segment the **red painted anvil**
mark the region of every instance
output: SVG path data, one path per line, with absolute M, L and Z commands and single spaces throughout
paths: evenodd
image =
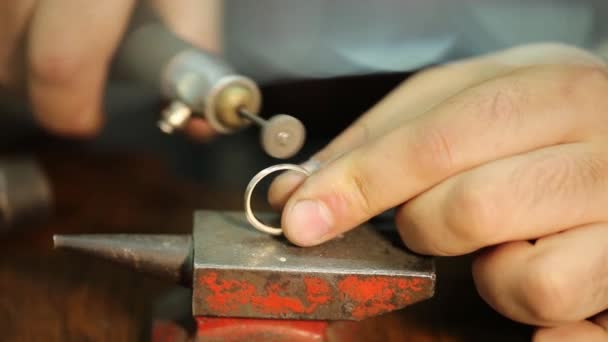
M 393 231 L 383 230 L 366 223 L 341 237 L 317 247 L 303 248 L 292 245 L 282 237 L 273 237 L 252 229 L 241 212 L 197 211 L 194 216 L 193 235 L 74 235 L 54 237 L 55 246 L 79 250 L 101 256 L 127 265 L 140 271 L 155 274 L 192 287 L 192 311 L 198 325 L 196 341 L 217 340 L 284 340 L 288 338 L 298 341 L 323 340 L 328 320 L 359 320 L 402 308 L 408 305 L 431 297 L 434 293 L 435 277 L 433 261 L 429 258 L 416 255 L 404 249 Z M 169 335 L 157 334 L 157 340 Z

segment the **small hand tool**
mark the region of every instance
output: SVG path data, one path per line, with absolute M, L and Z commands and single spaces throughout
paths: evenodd
M 260 118 L 261 93 L 256 83 L 251 79 L 237 73 L 233 68 L 220 58 L 195 47 L 176 36 L 158 22 L 148 22 L 136 28 L 127 34 L 117 54 L 115 63 L 120 74 L 128 79 L 160 89 L 162 95 L 171 101 L 162 113 L 158 125 L 163 132 L 170 134 L 185 127 L 192 116 L 202 116 L 215 131 L 224 134 L 237 132 L 255 122 L 262 128 L 260 138 L 264 151 L 271 156 L 282 159 L 291 157 L 299 151 L 305 140 L 305 129 L 301 122 L 294 117 L 283 114 L 272 117 L 267 121 Z

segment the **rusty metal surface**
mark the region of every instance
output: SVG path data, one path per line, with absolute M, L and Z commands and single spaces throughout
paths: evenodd
M 431 297 L 434 293 L 435 273 L 432 259 L 413 254 L 404 249 L 394 233 L 384 230 L 378 230 L 367 224 L 356 229 L 340 238 L 317 247 L 301 248 L 291 244 L 281 237 L 274 237 L 253 230 L 241 212 L 225 212 L 197 211 L 194 217 L 194 252 L 193 309 L 194 315 L 212 316 L 299 319 L 357 320 L 402 308 L 408 305 Z
M 160 234 L 156 235 L 148 234 L 76 234 L 72 235 L 53 235 L 54 247 L 73 250 L 100 257 L 129 267 L 136 271 L 149 274 L 177 283 L 187 286 L 191 286 L 192 272 L 192 237 L 188 235 L 180 235 Z

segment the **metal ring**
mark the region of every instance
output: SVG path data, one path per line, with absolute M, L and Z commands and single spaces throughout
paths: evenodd
M 269 226 L 263 223 L 256 218 L 251 207 L 251 198 L 256 185 L 264 178 L 270 174 L 279 171 L 284 171 L 286 170 L 299 172 L 309 176 L 310 172 L 301 166 L 293 164 L 276 164 L 278 165 L 271 166 L 257 173 L 250 181 L 246 189 L 244 198 L 245 200 L 245 213 L 247 219 L 252 226 L 258 230 L 271 235 L 281 235 L 283 231 L 282 228 L 280 228 Z

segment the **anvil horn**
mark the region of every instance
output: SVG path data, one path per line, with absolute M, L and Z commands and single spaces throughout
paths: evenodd
M 192 287 L 192 239 L 190 235 L 160 235 L 126 234 L 85 234 L 81 235 L 53 235 L 54 248 L 62 248 L 82 252 L 109 260 L 119 264 L 125 265 L 137 271 L 153 275 L 188 287 Z

